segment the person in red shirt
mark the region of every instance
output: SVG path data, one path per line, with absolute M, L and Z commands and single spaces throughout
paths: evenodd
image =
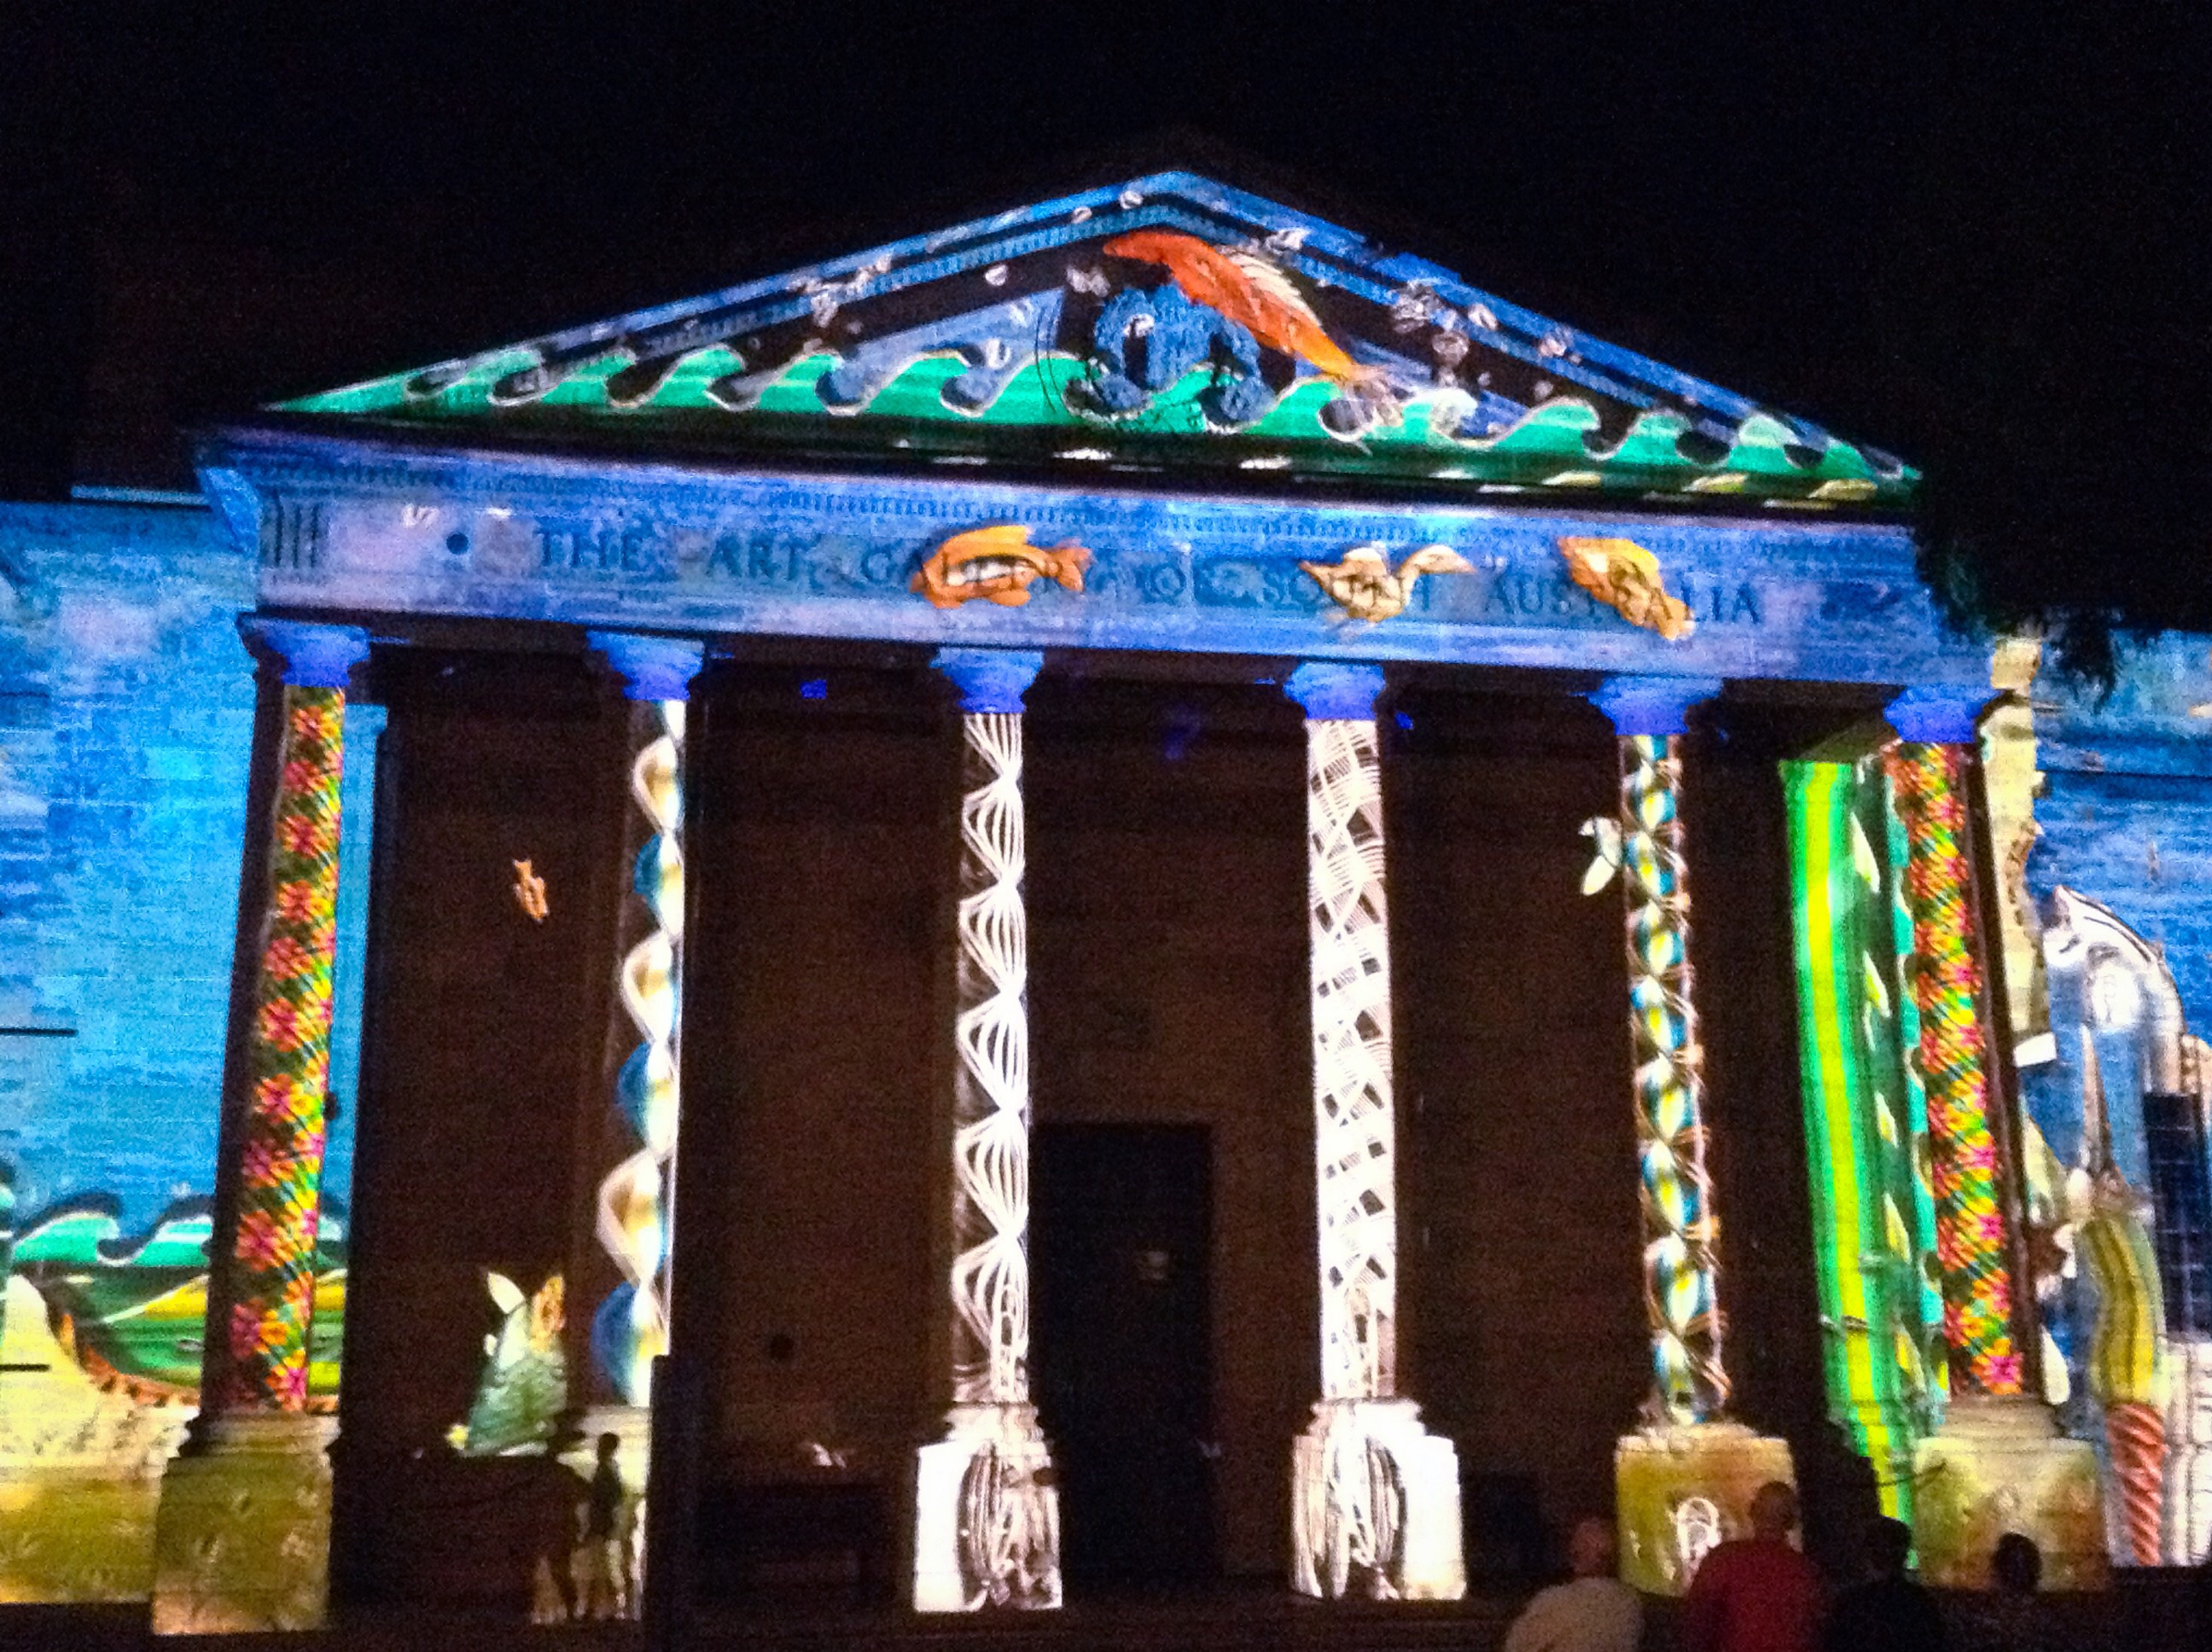
M 1705 1557 L 1694 1575 L 1683 1609 L 1683 1643 L 1688 1652 L 1818 1652 L 1826 1593 L 1820 1572 L 1789 1540 L 1799 1518 L 1797 1497 L 1789 1484 L 1771 1481 L 1756 1492 L 1750 1508 L 1753 1535 L 1722 1543 Z

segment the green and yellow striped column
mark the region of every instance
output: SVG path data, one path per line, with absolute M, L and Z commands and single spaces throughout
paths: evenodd
M 1946 1362 L 1940 1297 L 1932 1281 L 1935 1210 L 1922 1165 L 1928 1151 L 1924 1099 L 1905 1054 L 1917 1037 L 1917 1012 L 1900 979 L 1892 831 L 1878 759 L 1856 762 L 1798 762 L 1783 765 L 1790 828 L 1802 1076 L 1830 1413 L 1875 1467 L 1885 1512 L 1911 1519 L 1913 1451 L 1939 1418 Z

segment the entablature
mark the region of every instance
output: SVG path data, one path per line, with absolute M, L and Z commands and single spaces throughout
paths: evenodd
M 729 468 L 412 445 L 277 429 L 237 429 L 203 447 L 202 477 L 234 531 L 258 554 L 258 599 L 265 610 L 319 615 L 466 617 L 720 636 L 753 635 L 957 647 L 1098 649 L 1530 667 L 1665 676 L 1879 683 L 1987 683 L 1987 650 L 1948 629 L 1916 574 L 1910 529 L 1894 524 L 1173 492 L 1107 482 L 1088 488 L 962 475 L 886 476 Z

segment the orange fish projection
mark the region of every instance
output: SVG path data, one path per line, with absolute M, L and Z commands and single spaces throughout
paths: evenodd
M 1557 541 L 1574 583 L 1613 609 L 1632 624 L 1653 630 L 1669 642 L 1685 637 L 1693 629 L 1696 623 L 1687 604 L 1666 591 L 1660 563 L 1650 551 L 1626 538 L 1565 537 Z
M 1040 578 L 1054 580 L 1073 593 L 1084 591 L 1084 573 L 1093 559 L 1091 551 L 1073 542 L 1049 548 L 1030 545 L 1025 526 L 1000 525 L 961 532 L 942 544 L 915 574 L 909 587 L 939 609 L 951 610 L 978 598 L 1005 606 L 1020 606 L 1030 600 L 1030 586 Z
M 535 872 L 532 859 L 513 860 L 516 878 L 513 891 L 522 911 L 534 922 L 543 923 L 550 913 L 544 878 Z
M 1393 424 L 1399 422 L 1397 401 L 1382 373 L 1356 362 L 1330 337 L 1311 307 L 1279 267 L 1254 254 L 1227 252 L 1189 234 L 1159 230 L 1141 230 L 1112 238 L 1102 248 L 1106 254 L 1164 266 L 1182 295 L 1243 325 L 1263 345 L 1304 361 L 1323 376 L 1348 391 L 1372 414 Z

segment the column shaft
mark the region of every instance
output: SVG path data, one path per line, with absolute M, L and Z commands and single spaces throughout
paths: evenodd
M 682 774 L 687 707 L 682 699 L 632 701 L 629 826 L 625 844 L 629 887 L 617 923 L 616 1023 L 611 1032 L 611 1103 L 627 1133 L 629 1150 L 601 1181 L 597 1195 L 596 1236 L 623 1278 L 594 1313 L 592 1343 L 600 1374 L 623 1405 L 648 1406 L 653 1361 L 669 1348 L 666 1270 L 673 1230 L 674 1164 L 680 1111 L 679 1059 L 684 884 L 681 839 Z
M 216 1186 L 224 1200 L 211 1262 L 200 1412 L 185 1449 L 166 1472 L 156 1521 L 152 1627 L 159 1634 L 313 1628 L 326 1613 L 330 1508 L 329 1419 L 307 1415 L 307 1357 L 324 1155 L 332 1001 L 346 685 L 351 668 L 368 654 L 366 635 L 349 628 L 257 619 L 245 629 L 284 665 L 250 1012 Z
M 1029 1397 L 1029 1093 L 1022 695 L 1042 664 L 1041 655 L 987 650 L 944 650 L 934 665 L 962 689 L 963 703 L 949 1194 L 951 1400 L 945 1436 L 917 1454 L 914 1605 L 921 1611 L 1057 1607 L 1061 1602 L 1059 1507 L 1049 1451 Z
M 684 639 L 594 631 L 587 641 L 622 678 L 629 715 L 623 870 L 625 885 L 612 938 L 616 1002 L 607 1045 L 611 1165 L 594 1193 L 593 1236 L 619 1278 L 592 1312 L 590 1342 L 599 1394 L 616 1402 L 587 1408 L 571 1466 L 586 1477 L 594 1472 L 595 1441 L 612 1434 L 624 1495 L 617 1551 L 623 1563 L 595 1597 L 576 1601 L 578 1615 L 638 1617 L 645 1606 L 648 1481 L 689 1493 L 697 1483 L 688 1473 L 672 1480 L 652 1403 L 656 1376 L 673 1351 L 670 1309 L 681 1095 L 681 1011 L 686 894 L 683 841 L 689 689 L 704 659 L 702 644 Z M 685 1546 L 693 1515 L 687 1495 L 684 1508 L 666 1508 L 651 1529 Z M 659 1600 L 682 1612 L 681 1592 L 661 1588 Z M 693 1418 L 675 1431 L 696 1445 Z
M 1027 1263 L 1029 1090 L 1024 814 L 1021 788 L 1023 720 L 1019 713 L 963 714 L 956 991 L 952 1224 L 955 1253 L 949 1289 L 954 1316 L 953 1396 L 956 1403 L 1021 1404 L 1028 1400 L 1029 1285 Z
M 237 1212 L 226 1264 L 226 1362 L 210 1411 L 306 1409 L 307 1348 L 324 1147 L 334 965 L 344 689 L 289 684 L 283 689 L 283 727 L 267 875 L 267 908 L 259 949 L 248 1059 L 250 1088 L 237 1136 Z
M 1917 1534 L 1923 1577 L 1944 1587 L 1989 1587 L 1990 1553 L 2001 1532 L 2023 1531 L 2042 1549 L 2045 1588 L 2101 1588 L 2108 1569 L 2096 1461 L 2087 1443 L 2059 1436 L 2051 1410 L 2027 1390 L 2024 1344 L 2035 1337 L 2032 1289 L 2013 1273 L 2015 1169 L 2001 1157 L 2013 1139 L 1997 1063 L 1973 849 L 1972 780 L 1979 742 L 1978 716 L 1986 689 L 1910 689 L 1890 705 L 1887 716 L 1903 738 L 1884 754 L 1892 806 L 1905 846 L 1899 879 L 1911 945 L 1905 972 L 1918 1035 L 1908 1060 L 1924 1091 L 1951 1398 L 1940 1430 L 1919 1442 L 1915 1461 Z M 2095 1221 L 2083 1224 L 2080 1247 L 2094 1272 L 2099 1236 Z M 2107 1408 L 2107 1422 L 2123 1430 L 2136 1418 L 2126 1406 Z M 2149 1505 L 2154 1561 L 2157 1491 L 2129 1495 Z M 2163 1424 L 2154 1406 L 2143 1406 L 2142 1418 Z M 2116 1460 L 2124 1460 L 2126 1440 L 2114 1434 Z
M 1705 1081 L 1692 969 L 1690 900 L 1680 800 L 1680 764 L 1676 734 L 1632 734 L 1621 736 L 1621 851 L 1644 1239 L 1644 1286 L 1658 1407 L 1670 1422 L 1687 1424 L 1715 1420 L 1725 1412 L 1730 1391 L 1723 1362 L 1723 1323 L 1718 1299 L 1717 1218 L 1705 1159 Z
M 1959 744 L 1900 741 L 1885 759 L 1894 805 L 1909 847 L 1902 882 L 1911 927 L 1912 955 L 1907 972 L 1920 1023 L 1916 1063 L 1926 1089 L 1945 1330 L 1955 1392 L 2012 1396 L 2022 1393 L 2022 1360 L 2014 1329 L 2009 1233 L 1992 1122 L 1991 1062 L 1984 1022 L 1986 999 L 1975 899 L 1965 777 L 1972 750 Z
M 1690 708 L 1721 686 L 1703 679 L 1614 677 L 1590 697 L 1614 724 L 1621 777 L 1617 812 L 1584 823 L 1600 853 L 1583 889 L 1595 894 L 1618 872 L 1623 886 L 1646 1315 L 1652 1345 L 1654 1386 L 1640 1430 L 1621 1437 L 1616 1447 L 1617 1512 L 1625 1578 L 1650 1593 L 1680 1594 L 1713 1546 L 1747 1529 L 1749 1505 L 1764 1484 L 1795 1481 L 1789 1445 L 1725 1418 L 1729 1398 L 1718 1290 L 1717 1200 L 1707 1169 L 1705 1078 L 1691 957 L 1691 911 L 1681 805 L 1681 742 Z
M 1292 1453 L 1292 1585 L 1304 1594 L 1329 1597 L 1457 1599 L 1465 1590 L 1456 1453 L 1450 1440 L 1426 1432 L 1415 1404 L 1398 1396 L 1395 1355 L 1398 1272 L 1391 984 L 1383 808 L 1374 701 L 1383 684 L 1380 668 L 1307 663 L 1292 673 L 1285 689 L 1306 710 L 1310 942 L 1321 1397 Z
M 1382 1400 L 1395 1394 L 1396 1242 L 1390 984 L 1382 803 L 1376 731 L 1372 720 L 1331 720 L 1307 723 L 1310 946 L 1322 1397 L 1326 1400 Z

